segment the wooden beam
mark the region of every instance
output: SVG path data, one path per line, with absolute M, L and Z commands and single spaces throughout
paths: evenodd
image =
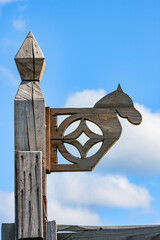
M 15 240 L 15 224 L 13 223 L 5 224 L 3 223 L 1 227 L 1 240 Z M 49 221 L 47 225 L 47 230 L 48 234 L 47 239 L 50 240 L 57 240 L 57 228 L 56 221 Z
M 46 136 L 46 172 L 49 173 L 50 173 L 51 166 L 49 165 L 51 165 L 50 156 L 50 143 L 51 145 L 50 140 L 50 109 L 51 108 L 47 107 L 45 109 L 45 120 Z
M 95 240 L 105 240 L 103 239 L 115 240 L 160 240 L 160 225 L 153 225 L 125 226 L 88 226 L 66 225 L 57 225 L 57 228 L 56 226 L 56 222 L 54 221 L 49 221 L 48 224 L 48 240 L 78 240 L 88 240 L 86 239 Z M 2 240 L 14 240 L 14 225 L 16 225 L 12 223 L 10 224 L 2 224 Z M 55 232 L 58 232 L 57 237 L 57 239 L 56 239 L 56 235 Z
M 47 225 L 47 233 L 48 231 L 47 238 L 49 240 L 57 240 L 57 228 L 56 221 L 49 221 Z
M 43 211 L 42 206 L 43 202 L 42 193 L 42 152 L 28 151 L 22 151 L 17 153 L 17 175 L 16 184 L 18 188 L 17 198 L 18 206 L 18 239 L 27 239 L 31 238 L 42 239 L 43 237 Z
M 102 240 L 106 239 L 113 240 L 130 240 L 128 239 L 135 240 L 160 240 L 160 225 L 137 226 L 119 226 L 115 227 L 115 226 L 110 227 L 98 226 L 84 226 L 64 225 L 58 225 L 57 228 L 58 233 L 57 238 L 59 240 L 88 240 L 86 239 L 93 240 Z
M 45 68 L 44 57 L 38 45 L 33 36 L 30 32 L 26 39 L 22 45 L 15 59 L 22 81 L 19 87 L 17 94 L 15 98 L 14 111 L 15 135 L 15 222 L 16 240 L 18 237 L 19 228 L 18 223 L 18 212 L 23 210 L 18 208 L 18 199 L 19 185 L 17 185 L 17 155 L 19 151 L 38 151 L 42 152 L 42 188 L 43 208 L 43 221 L 42 225 L 44 229 L 43 231 L 45 239 L 47 228 L 46 224 L 47 220 L 47 212 L 46 189 L 46 177 L 45 144 L 45 100 L 42 92 L 40 86 L 40 81 L 43 74 Z M 41 58 L 41 63 L 37 60 Z M 26 206 L 21 206 L 25 209 Z
M 8 223 L 10 224 L 3 223 L 1 226 L 1 240 L 15 240 L 15 224 L 13 223 Z

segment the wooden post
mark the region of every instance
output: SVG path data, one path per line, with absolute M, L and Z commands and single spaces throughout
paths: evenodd
M 30 32 L 21 47 L 15 58 L 15 61 L 22 81 L 18 90 L 15 100 L 14 118 L 15 120 L 15 233 L 16 239 L 25 239 L 29 238 L 46 239 L 47 220 L 46 191 L 46 177 L 45 154 L 45 100 L 40 87 L 40 82 L 45 70 L 45 59 L 32 33 Z
M 48 223 L 47 229 L 48 235 L 47 236 L 48 240 L 57 240 L 57 228 L 56 221 L 51 221 L 49 222 Z
M 43 238 L 43 227 L 42 193 L 42 152 L 26 151 L 17 152 L 17 173 L 16 173 L 18 181 L 18 195 L 17 199 L 18 203 L 18 239 L 29 238 L 35 238 L 33 237 Z
M 8 224 L 4 223 L 1 225 L 1 240 L 15 240 L 15 224 L 13 223 Z

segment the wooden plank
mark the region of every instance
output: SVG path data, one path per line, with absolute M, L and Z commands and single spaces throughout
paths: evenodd
M 51 166 L 57 164 L 58 160 L 57 162 L 57 145 L 53 143 L 50 141 L 50 163 L 51 161 L 50 167 L 53 167 Z M 50 139 L 51 141 L 52 136 L 56 136 L 57 128 L 57 116 L 55 115 L 51 116 L 51 112 L 50 114 Z M 51 168 L 50 171 L 52 171 Z
M 58 232 L 57 239 L 60 240 L 82 240 L 86 239 L 95 240 L 103 240 L 105 239 L 114 240 L 160 240 L 160 225 L 137 226 L 131 226 L 109 227 L 91 226 L 93 227 L 82 226 L 64 225 L 66 226 L 60 225 L 57 226 Z
M 66 225 L 57 225 L 57 231 L 56 228 L 56 222 L 54 221 L 49 221 L 48 224 L 48 240 L 84 240 L 90 239 L 91 240 L 102 240 L 106 239 L 113 240 L 160 240 L 160 225 L 150 225 L 128 226 L 88 226 Z M 12 223 L 10 224 L 2 224 L 2 240 L 14 240 L 14 225 L 16 225 Z M 55 231 L 59 232 L 57 233 L 57 239 L 56 238 Z
M 106 115 L 112 114 L 110 115 L 115 114 L 115 110 L 108 108 L 109 109 L 99 108 L 50 108 L 51 116 L 64 115 L 71 115 L 79 113 L 81 114 L 82 113 L 92 114 L 94 115 L 95 113 L 102 114 L 108 114 Z
M 95 230 L 93 231 L 106 230 L 120 230 L 137 229 L 138 231 L 144 229 L 154 229 L 159 231 L 160 227 L 160 225 L 159 224 L 145 225 L 131 225 L 115 226 L 93 226 L 77 225 L 63 225 L 57 224 L 57 232 L 68 232 L 66 231 L 75 232 L 90 231 Z
M 15 225 L 14 223 L 6 224 L 3 223 L 1 227 L 1 240 L 15 240 Z M 49 221 L 47 225 L 47 232 L 48 234 L 47 239 L 50 240 L 57 240 L 57 230 L 56 221 Z
M 57 240 L 57 228 L 56 221 L 49 221 L 48 224 L 47 231 L 48 235 L 47 233 L 47 239 L 50 240 Z
M 88 167 L 88 170 L 86 166 L 86 165 L 70 164 L 52 164 L 51 167 L 51 172 L 80 172 L 89 171 L 93 170 Z
M 49 173 L 50 173 L 51 166 L 49 165 L 51 165 L 50 156 L 50 109 L 51 108 L 47 107 L 45 109 L 45 118 L 46 124 L 45 122 L 46 132 L 46 172 Z
M 43 202 L 42 193 L 42 152 L 26 151 L 21 151 L 17 153 L 17 175 L 16 184 L 18 187 L 17 197 L 18 207 L 18 239 L 27 239 L 32 238 L 43 239 L 43 210 L 42 206 Z
M 1 240 L 15 240 L 15 224 L 13 223 L 7 224 L 3 223 L 1 226 Z

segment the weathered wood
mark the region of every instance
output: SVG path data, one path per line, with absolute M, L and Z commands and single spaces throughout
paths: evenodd
M 50 109 L 51 108 L 47 107 L 45 109 L 45 118 L 46 124 L 45 122 L 46 132 L 46 172 L 49 173 L 51 168 L 50 153 L 50 148 L 51 150 L 50 143 L 51 145 L 50 140 Z
M 15 60 L 19 73 L 21 77 L 22 81 L 28 81 L 32 80 L 36 81 L 40 81 L 42 77 L 46 67 L 45 60 L 44 56 L 36 40 L 31 32 L 30 31 L 26 38 L 18 52 L 15 58 Z
M 15 98 L 15 111 L 14 115 L 15 127 L 15 219 L 16 227 L 15 225 L 16 235 L 16 239 L 18 236 L 18 186 L 16 185 L 17 173 L 17 153 L 20 151 L 42 151 L 42 185 L 43 207 L 43 216 L 44 238 L 47 230 L 46 226 L 47 218 L 46 183 L 45 143 L 45 100 L 42 92 L 40 86 L 40 80 L 44 71 L 44 67 L 45 63 L 41 64 L 34 59 L 41 56 L 44 61 L 44 57 L 40 51 L 38 46 L 32 46 L 37 44 L 30 33 L 21 48 L 15 59 L 16 63 L 19 61 L 19 66 L 17 63 L 21 77 L 22 81 L 18 90 L 17 94 Z M 24 66 L 22 63 L 24 58 L 25 59 L 34 65 L 30 68 L 28 64 L 24 60 Z M 34 47 L 38 49 L 36 54 Z M 38 72 L 37 72 L 36 68 L 39 68 Z M 24 76 L 23 73 L 23 66 L 24 68 Z M 25 208 L 25 206 L 22 207 Z
M 48 224 L 47 229 L 47 234 L 48 232 L 47 236 L 47 239 L 50 240 L 57 240 L 57 228 L 56 221 L 49 221 Z
M 52 170 L 52 166 L 56 165 L 57 167 L 57 146 L 56 144 L 51 142 L 51 136 L 54 136 L 57 130 L 57 116 L 55 115 L 52 116 L 50 112 L 50 140 L 49 138 L 50 144 L 50 173 Z
M 92 227 L 84 226 L 62 225 L 58 225 L 57 228 L 58 232 L 57 239 L 60 240 L 80 240 L 84 239 L 97 240 L 102 240 L 106 239 L 113 240 L 160 240 L 160 225 L 137 226 L 133 226 L 107 227 L 101 226 L 103 227 L 97 226 L 99 227 L 93 226 Z
M 51 148 L 57 146 L 57 147 L 64 158 L 74 164 L 72 166 L 55 164 L 51 164 L 51 172 L 58 171 L 91 171 L 110 148 L 119 138 L 121 133 L 121 126 L 119 121 L 116 115 L 116 112 L 110 111 L 110 113 L 106 114 L 104 109 L 95 109 L 92 114 L 90 109 L 85 109 L 81 108 L 76 114 L 76 109 L 72 110 L 73 114 L 69 117 L 63 121 L 57 129 L 54 127 L 51 132 L 50 139 L 51 137 Z M 76 147 L 80 153 L 81 158 L 76 157 L 69 153 L 64 144 L 65 143 L 71 144 Z M 88 127 L 85 120 L 95 123 L 101 130 L 103 134 L 102 135 L 92 132 Z M 80 119 L 80 123 L 78 128 L 68 135 L 64 135 L 66 129 L 71 124 Z M 93 155 L 88 158 L 87 154 L 92 147 L 94 145 L 99 142 L 103 142 L 101 148 Z M 90 138 L 83 146 L 79 143 L 78 138 L 83 132 Z M 55 109 L 56 113 L 58 116 L 59 112 L 59 109 Z M 68 108 L 66 112 L 71 112 Z M 53 114 L 51 118 L 56 118 Z M 60 110 L 60 113 L 62 113 L 62 110 Z M 53 112 L 51 109 L 51 113 Z
M 17 194 L 18 210 L 18 239 L 27 239 L 32 238 L 43 239 L 43 212 L 42 205 L 43 201 L 42 194 L 42 152 L 26 151 L 22 151 L 17 153 L 17 164 L 16 183 L 18 190 Z
M 13 223 L 7 224 L 3 223 L 1 226 L 1 240 L 15 240 L 15 224 Z
M 98 111 L 94 110 L 94 114 L 90 114 L 90 110 L 84 109 L 82 107 L 81 112 L 72 114 L 72 115 L 64 120 L 57 129 L 55 128 L 52 129 L 50 137 L 51 137 L 51 148 L 56 146 L 59 150 L 63 157 L 75 165 L 69 167 L 69 169 L 67 168 L 68 166 L 64 166 L 57 164 L 51 164 L 51 171 L 63 171 L 67 170 L 78 171 L 91 171 L 95 166 L 98 162 L 109 149 L 118 139 L 120 135 L 121 131 L 121 127 L 118 118 L 116 117 L 116 113 L 107 115 L 103 112 Z M 81 158 L 76 157 L 69 153 L 64 144 L 65 143 L 71 144 L 76 147 L 80 153 Z M 86 124 L 86 120 L 95 123 L 102 131 L 104 135 L 97 134 L 91 131 Z M 65 131 L 69 125 L 77 120 L 81 120 L 78 128 L 68 135 L 64 135 Z M 93 155 L 89 157 L 87 155 L 92 146 L 98 142 L 102 142 L 101 148 Z M 90 139 L 82 146 L 77 139 L 84 132 Z M 57 116 L 59 113 L 57 110 Z M 52 122 L 51 125 L 52 127 Z
M 45 156 L 45 103 L 43 95 L 38 82 L 22 82 L 19 88 L 17 95 L 15 99 L 15 156 L 18 151 L 42 151 L 42 185 L 43 189 L 42 193 L 45 198 L 46 194 L 46 179 Z M 16 219 L 16 223 L 19 210 L 17 204 L 17 193 L 18 189 L 15 181 L 15 207 L 16 213 L 15 212 Z M 15 159 L 15 169 L 17 168 L 16 157 Z M 46 206 L 45 204 L 44 209 L 46 213 Z M 16 233 L 17 231 L 18 225 L 16 225 Z M 15 179 L 17 178 L 15 172 Z
M 160 240 L 160 225 L 150 225 L 128 226 L 88 226 L 66 225 L 57 225 L 57 230 L 56 228 L 56 222 L 54 221 L 49 221 L 48 224 L 48 240 L 80 240 L 85 239 L 85 240 L 89 239 L 92 240 L 102 240 L 106 239 L 113 240 Z M 16 225 L 12 223 L 10 224 L 2 224 L 2 240 L 14 240 L 14 225 Z M 57 239 L 55 233 L 57 231 Z
M 142 120 L 142 116 L 141 115 L 134 107 L 134 105 L 132 99 L 125 93 L 123 91 L 119 83 L 117 90 L 112 92 L 101 99 L 95 104 L 94 108 L 108 108 L 115 109 L 117 113 L 118 113 L 120 117 L 127 118 L 129 122 L 135 125 L 136 125 L 140 124 Z
M 51 168 L 49 172 L 76 171 L 91 171 L 97 164 L 100 160 L 120 137 L 122 129 L 121 125 L 117 116 L 117 112 L 121 117 L 127 118 L 129 122 L 136 125 L 141 123 L 142 118 L 140 113 L 134 107 L 132 99 L 125 93 L 124 93 L 119 84 L 117 90 L 107 95 L 100 100 L 95 104 L 94 108 L 54 108 L 50 109 L 50 150 L 51 154 L 49 167 Z M 73 156 L 66 148 L 65 143 L 69 144 L 77 148 L 80 154 L 80 157 Z M 70 125 L 76 121 L 80 121 L 80 123 L 76 130 L 69 134 L 65 135 L 65 131 Z M 102 133 L 102 135 L 94 133 L 88 126 L 86 121 L 93 123 L 99 127 Z M 57 153 L 57 149 L 59 150 L 63 157 L 73 164 L 58 164 Z M 87 155 L 91 148 L 98 143 L 102 143 L 101 147 L 91 156 Z M 89 138 L 87 142 L 83 145 L 77 140 L 84 132 L 88 138 Z M 60 115 L 70 115 L 61 123 L 59 127 L 57 127 L 57 117 Z
M 86 113 L 87 111 L 87 114 L 94 114 L 92 115 L 99 113 L 97 114 L 102 114 L 106 113 L 107 115 L 114 114 L 115 114 L 115 110 L 108 108 L 109 109 L 99 108 L 50 108 L 51 116 L 63 115 L 67 115 L 80 114 L 82 113 L 82 109 L 83 109 L 83 113 Z
M 11 224 L 2 224 L 1 229 L 1 240 L 15 240 L 15 224 L 13 223 L 9 223 Z M 56 221 L 49 221 L 47 225 L 47 239 L 50 240 L 57 240 L 57 230 Z

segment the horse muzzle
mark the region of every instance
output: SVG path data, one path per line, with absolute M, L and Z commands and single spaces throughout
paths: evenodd
M 133 107 L 122 107 L 124 108 L 119 108 L 116 110 L 119 116 L 123 118 L 127 118 L 129 122 L 135 125 L 139 125 L 142 121 L 142 117 L 139 111 L 137 110 Z

